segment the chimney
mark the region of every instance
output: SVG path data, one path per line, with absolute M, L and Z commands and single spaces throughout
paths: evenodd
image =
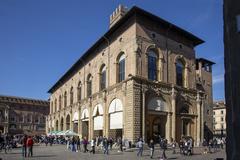
M 120 4 L 111 15 L 110 18 L 110 27 L 108 28 L 110 28 L 117 22 L 126 14 L 128 10 L 126 6 L 125 8 L 124 6 Z

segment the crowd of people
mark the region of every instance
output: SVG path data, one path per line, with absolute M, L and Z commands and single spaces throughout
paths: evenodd
M 133 148 L 137 147 L 137 156 L 142 156 L 143 152 L 146 147 L 150 152 L 150 158 L 154 157 L 155 146 L 157 145 L 161 150 L 161 159 L 167 159 L 166 152 L 167 148 L 172 150 L 172 154 L 177 154 L 176 149 L 180 148 L 179 149 L 179 153 L 183 155 L 189 156 L 193 155 L 193 151 L 194 143 L 193 139 L 190 137 L 183 137 L 178 143 L 172 139 L 168 143 L 167 139 L 163 138 L 160 136 L 156 139 L 151 139 L 146 141 L 141 138 L 138 138 L 137 143 L 133 144 L 129 141 L 119 137 L 115 139 L 111 137 L 108 138 L 104 136 L 98 136 L 90 140 L 87 139 L 87 137 L 80 138 L 79 136 L 51 136 L 53 135 L 47 136 L 29 136 L 25 135 L 17 136 L 11 136 L 7 134 L 3 135 L 0 135 L 0 151 L 4 150 L 6 154 L 13 148 L 20 145 L 22 148 L 22 157 L 29 157 L 33 156 L 33 147 L 34 143 L 45 144 L 46 146 L 56 144 L 61 144 L 66 145 L 67 150 L 74 152 L 79 152 L 95 154 L 97 150 L 97 152 L 101 152 L 104 154 L 108 155 L 113 148 L 119 152 L 122 152 L 127 149 Z M 204 139 L 202 143 L 203 149 L 203 154 L 212 153 L 216 152 L 219 149 L 223 149 L 225 144 L 225 139 L 219 138 L 215 138 L 208 141 Z

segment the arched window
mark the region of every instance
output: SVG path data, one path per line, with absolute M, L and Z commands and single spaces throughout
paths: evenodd
M 92 95 L 92 77 L 90 73 L 87 78 L 87 97 L 88 97 Z
M 104 65 L 103 64 L 100 70 L 100 90 L 102 90 L 106 88 L 106 66 Z
M 150 50 L 148 54 L 148 79 L 153 80 L 157 80 L 157 55 L 154 51 Z
M 176 62 L 176 84 L 180 86 L 184 86 L 184 64 L 179 58 Z
M 67 92 L 65 90 L 64 97 L 64 108 L 68 107 L 67 106 Z
M 57 99 L 55 99 L 54 107 L 55 105 L 54 109 L 54 112 L 58 111 L 57 110 Z
M 73 99 L 74 95 L 73 87 L 71 87 L 70 92 L 70 105 L 74 104 L 73 103 Z
M 62 99 L 60 94 L 59 99 L 59 110 L 61 110 L 62 103 Z
M 117 66 L 118 72 L 118 76 L 117 74 L 118 78 L 118 82 L 120 82 L 124 80 L 125 78 L 125 55 L 123 52 L 122 54 L 119 58 L 117 62 L 118 62 L 117 65 L 118 63 L 118 68 Z
M 82 87 L 81 80 L 78 84 L 77 93 L 78 101 L 80 101 L 82 97 L 81 98 L 82 94 L 81 96 Z

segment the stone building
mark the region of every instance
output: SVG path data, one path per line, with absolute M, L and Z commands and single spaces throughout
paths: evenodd
M 214 102 L 213 109 L 213 132 L 214 136 L 221 137 L 225 137 L 226 135 L 226 109 L 225 102 L 223 101 L 216 101 L 218 102 Z
M 4 96 L 0 95 L 0 132 L 2 133 L 17 134 L 27 134 L 36 135 L 45 134 L 45 129 L 46 117 L 49 113 L 49 103 L 50 102 L 41 100 L 25 98 L 10 96 Z
M 110 17 L 110 27 L 108 31 L 85 53 L 79 59 L 49 90 L 50 95 L 50 113 L 47 119 L 47 132 L 55 130 L 66 130 L 70 129 L 76 132 L 81 136 L 85 136 L 91 138 L 100 135 L 116 138 L 120 136 L 131 141 L 135 141 L 138 137 L 142 137 L 146 140 L 152 138 L 156 139 L 160 135 L 170 140 L 172 138 L 179 141 L 182 136 L 191 136 L 194 140 L 195 144 L 199 144 L 204 135 L 204 114 L 206 106 L 211 106 L 212 97 L 211 92 L 206 90 L 203 85 L 203 79 L 211 90 L 212 81 L 211 66 L 213 63 L 205 59 L 197 59 L 195 54 L 194 47 L 203 43 L 203 40 L 180 28 L 142 9 L 134 7 L 129 10 L 120 5 Z

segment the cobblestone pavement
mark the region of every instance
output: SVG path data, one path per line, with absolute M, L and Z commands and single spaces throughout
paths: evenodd
M 120 153 L 115 150 L 111 151 L 109 155 L 103 155 L 102 151 L 97 151 L 95 155 L 89 154 L 90 153 L 75 152 L 67 151 L 66 146 L 64 145 L 55 145 L 51 147 L 49 146 L 40 145 L 42 146 L 34 146 L 33 153 L 34 153 L 33 157 L 29 158 L 23 158 L 21 155 L 21 150 L 20 148 L 16 149 L 14 149 L 7 154 L 3 153 L 4 152 L 0 153 L 0 157 L 4 160 L 22 160 L 26 159 L 33 160 L 146 160 L 150 160 L 149 154 L 149 150 L 144 150 L 143 156 L 139 158 L 139 157 L 136 156 L 137 151 L 132 150 L 132 151 Z M 194 151 L 194 155 L 192 156 L 184 156 L 177 153 L 178 154 L 172 154 L 172 150 L 168 150 L 166 153 L 168 159 L 171 160 L 175 159 L 178 160 L 213 160 L 217 158 L 222 158 L 226 159 L 225 156 L 226 156 L 224 150 L 220 150 L 215 153 L 209 154 L 201 154 L 202 150 L 202 148 L 195 148 Z M 156 149 L 154 155 L 153 159 L 157 159 L 158 160 L 160 159 L 161 151 L 158 149 Z

